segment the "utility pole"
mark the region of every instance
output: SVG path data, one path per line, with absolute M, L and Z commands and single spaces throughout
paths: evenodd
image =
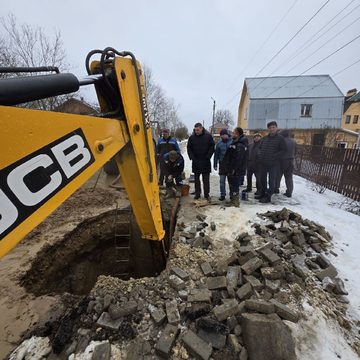
M 215 113 L 216 103 L 215 99 L 211 97 L 211 98 L 213 101 L 213 112 L 212 123 L 212 127 L 211 134 L 214 134 L 214 130 L 215 118 Z

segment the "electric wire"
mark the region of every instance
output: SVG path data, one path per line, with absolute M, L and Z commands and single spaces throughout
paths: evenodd
M 267 76 L 270 76 L 277 72 L 283 65 L 287 64 L 292 61 L 296 58 L 316 42 L 320 39 L 337 25 L 343 20 L 350 15 L 358 8 L 360 7 L 360 3 L 352 9 L 328 29 L 317 37 L 313 38 L 320 33 L 322 29 L 323 29 L 329 24 L 338 16 L 350 5 L 356 0 L 353 0 L 339 12 L 328 22 L 317 32 L 310 38 L 307 40 L 288 57 L 276 68 Z M 310 42 L 308 41 L 312 39 Z
M 278 50 L 276 54 L 256 73 L 254 77 L 256 77 L 274 60 L 300 33 L 321 11 L 330 1 L 331 0 L 327 0 L 307 21 L 306 22 L 286 43 L 280 50 Z M 240 89 L 226 104 L 222 105 L 222 107 L 226 107 L 228 105 L 240 94 L 242 90 Z
M 244 67 L 241 71 L 240 73 L 235 79 L 229 87 L 228 90 L 232 88 L 237 82 L 238 80 L 260 52 L 268 42 L 272 36 L 291 11 L 298 1 L 299 0 L 295 0 L 282 17 L 275 26 L 268 36 L 260 46 L 249 61 Z
M 306 74 L 309 71 L 329 58 L 337 53 L 343 49 L 347 46 L 351 44 L 359 38 L 360 38 L 360 35 L 358 35 L 349 41 L 345 44 L 341 46 L 334 51 L 317 62 L 305 70 L 300 74 L 293 77 L 288 81 L 284 84 L 278 87 L 265 96 L 263 98 L 267 98 L 271 95 L 296 79 L 302 75 Z

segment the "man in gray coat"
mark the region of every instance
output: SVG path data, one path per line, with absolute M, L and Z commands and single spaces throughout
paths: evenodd
M 293 180 L 294 160 L 296 152 L 296 143 L 289 135 L 289 130 L 283 130 L 279 133 L 285 140 L 286 146 L 286 150 L 283 154 L 280 161 L 280 170 L 275 189 L 275 193 L 279 193 L 279 189 L 282 177 L 283 176 L 285 177 L 286 191 L 284 195 L 288 197 L 292 197 L 293 189 L 294 188 L 293 184 Z

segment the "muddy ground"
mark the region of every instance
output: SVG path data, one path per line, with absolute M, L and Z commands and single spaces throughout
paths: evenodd
M 94 186 L 98 177 L 97 174 L 24 239 L 16 248 L 0 260 L 0 358 L 3 359 L 19 342 L 23 333 L 35 326 L 41 324 L 63 311 L 62 290 L 69 290 L 64 280 L 63 289 L 60 280 L 63 276 L 55 272 L 47 279 L 40 279 L 34 271 L 31 276 L 24 280 L 24 276 L 29 269 L 32 263 L 42 249 L 59 244 L 64 240 L 64 236 L 74 230 L 78 224 L 87 219 L 108 211 L 114 211 L 118 205 L 120 209 L 130 206 L 125 191 L 109 187 L 114 178 L 102 172 L 95 188 Z M 59 247 L 64 253 L 58 257 L 55 252 L 49 251 L 47 256 L 42 257 L 43 262 L 49 261 L 56 262 L 66 257 L 66 249 Z M 93 286 L 91 278 L 83 290 L 77 285 L 74 292 L 85 293 Z M 81 272 L 78 268 L 78 277 Z M 106 218 L 104 226 L 106 228 Z M 80 241 L 79 245 L 84 245 Z M 66 300 L 71 302 L 70 298 Z

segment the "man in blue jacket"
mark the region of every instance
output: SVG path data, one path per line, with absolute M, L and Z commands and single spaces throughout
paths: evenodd
M 162 136 L 158 141 L 156 148 L 156 153 L 159 160 L 160 170 L 160 174 L 158 183 L 160 187 L 161 185 L 162 187 L 164 180 L 164 161 L 163 156 L 167 153 L 168 153 L 172 150 L 174 150 L 179 153 L 180 153 L 180 149 L 178 144 L 175 138 L 171 137 L 169 129 L 163 129 L 162 132 Z
M 238 127 L 233 130 L 232 137 L 232 141 L 227 150 L 225 154 L 223 162 L 224 164 L 224 169 L 227 174 L 230 187 L 230 191 L 231 205 L 239 208 L 240 203 L 239 192 L 241 177 L 245 175 L 246 169 L 246 148 L 240 138 L 244 131 Z
M 218 171 L 220 178 L 220 196 L 219 200 L 221 201 L 225 200 L 226 192 L 226 182 L 227 174 L 224 168 L 223 160 L 226 152 L 228 148 L 232 141 L 229 137 L 228 130 L 223 128 L 220 132 L 220 139 L 217 143 L 215 148 L 214 159 L 214 169 L 217 170 L 219 165 L 219 171 Z

